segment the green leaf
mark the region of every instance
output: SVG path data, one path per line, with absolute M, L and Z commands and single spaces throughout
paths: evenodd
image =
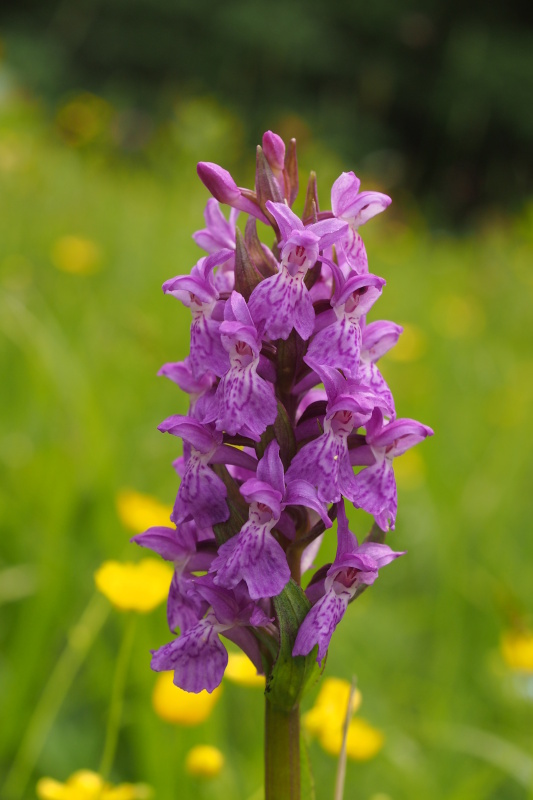
M 317 681 L 323 669 L 316 662 L 318 646 L 307 656 L 291 656 L 297 633 L 311 606 L 302 588 L 291 579 L 281 593 L 272 599 L 280 628 L 280 645 L 278 655 L 267 683 L 265 692 L 270 703 L 287 712 L 297 705 L 307 689 Z

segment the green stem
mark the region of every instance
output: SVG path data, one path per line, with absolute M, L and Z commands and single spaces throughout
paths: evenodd
M 126 624 L 122 641 L 117 659 L 113 681 L 103 754 L 98 771 L 104 780 L 108 778 L 114 759 L 122 714 L 126 678 L 135 632 L 137 615 L 133 612 L 129 612 L 129 618 Z
M 266 698 L 265 705 L 265 800 L 300 800 L 300 725 L 299 706 L 295 706 L 292 710 L 287 712 L 273 705 Z
M 96 593 L 91 599 L 79 621 L 69 632 L 67 643 L 46 683 L 41 695 L 28 722 L 24 736 L 13 760 L 12 765 L 0 794 L 2 798 L 17 800 L 23 797 L 33 769 L 46 741 L 51 728 L 76 675 L 84 661 L 89 650 L 109 613 L 109 605 L 100 594 Z

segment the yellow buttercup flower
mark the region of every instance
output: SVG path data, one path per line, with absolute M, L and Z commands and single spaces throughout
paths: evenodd
M 51 255 L 52 261 L 56 268 L 64 272 L 73 274 L 86 275 L 94 273 L 100 266 L 102 258 L 101 250 L 98 244 L 91 240 L 77 235 L 65 235 L 56 240 L 52 248 Z
M 533 672 L 533 632 L 526 630 L 509 630 L 502 635 L 500 646 L 503 659 L 507 666 L 514 670 L 526 672 Z
M 172 510 L 172 506 L 163 504 L 154 497 L 136 492 L 132 490 L 125 489 L 118 492 L 116 498 L 116 506 L 119 517 L 123 525 L 136 533 L 142 533 L 148 528 L 154 526 L 171 526 L 170 517 Z
M 151 611 L 166 599 L 173 574 L 173 570 L 170 565 L 156 559 L 148 558 L 136 563 L 122 563 L 114 561 L 107 561 L 96 571 L 95 578 L 96 586 L 110 601 L 118 609 L 124 611 L 131 610 L 144 613 Z
M 224 756 L 218 748 L 207 745 L 199 745 L 194 747 L 188 752 L 185 762 L 185 767 L 186 771 L 189 775 L 206 778 L 214 778 L 220 773 L 224 765 Z
M 355 760 L 362 761 L 371 759 L 380 751 L 384 743 L 384 736 L 382 732 L 372 726 L 366 720 L 356 717 L 349 722 L 346 750 L 347 757 Z M 334 756 L 338 756 L 341 750 L 343 734 L 342 726 L 335 729 L 326 725 L 322 729 L 318 737 L 320 743 L 324 750 Z
M 41 778 L 37 784 L 36 789 L 38 800 L 149 800 L 153 795 L 152 788 L 145 784 L 121 784 L 114 787 L 104 781 L 100 775 L 88 770 L 80 770 L 72 775 L 64 784 L 50 778 Z
M 337 678 L 328 678 L 324 680 L 314 706 L 303 718 L 303 724 L 308 733 L 316 737 L 325 751 L 335 756 L 339 756 L 342 746 L 343 732 L 351 689 L 350 682 Z M 356 760 L 368 760 L 378 753 L 384 742 L 383 734 L 361 718 L 356 717 L 349 722 L 346 751 L 348 758 Z M 359 708 L 362 700 L 361 691 L 355 690 L 348 716 L 352 716 Z
M 312 735 L 319 736 L 320 732 L 326 727 L 334 730 L 338 729 L 342 730 L 347 711 L 351 688 L 349 681 L 337 678 L 326 678 L 323 682 L 318 696 L 312 709 L 304 715 L 303 722 L 305 729 Z M 359 708 L 362 698 L 361 692 L 357 689 L 354 694 L 350 716 Z
M 239 685 L 250 687 L 265 687 L 265 676 L 257 674 L 256 667 L 244 653 L 228 653 L 228 663 L 223 677 Z
M 152 695 L 152 703 L 155 711 L 164 721 L 185 726 L 193 726 L 204 722 L 209 716 L 222 691 L 222 686 L 215 688 L 211 694 L 205 690 L 197 694 L 184 691 L 173 684 L 173 672 L 163 672 L 158 677 Z

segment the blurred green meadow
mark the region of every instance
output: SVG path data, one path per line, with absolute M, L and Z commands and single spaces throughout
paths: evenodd
M 196 177 L 196 160 L 212 160 L 234 170 L 239 185 L 251 184 L 254 153 L 240 153 L 240 121 L 208 99 L 190 101 L 178 111 L 175 123 L 152 134 L 139 157 L 128 154 L 114 108 L 90 95 L 68 99 L 54 116 L 5 80 L 0 99 L 0 349 L 2 372 L 0 419 L 0 800 L 31 800 L 39 777 L 50 776 L 62 781 L 79 768 L 99 768 L 114 669 L 127 618 L 95 592 L 93 573 L 107 559 L 136 561 L 146 555 L 133 545 L 117 514 L 116 495 L 126 487 L 172 504 L 178 485 L 170 462 L 180 454 L 177 439 L 157 433 L 156 425 L 169 414 L 186 412 L 186 397 L 171 383 L 155 375 L 162 363 L 182 359 L 188 354 L 189 312 L 159 289 L 165 279 L 188 271 L 201 255 L 190 235 L 202 226 L 207 192 Z M 395 550 L 407 550 L 350 609 L 331 644 L 325 675 L 356 680 L 364 698 L 360 714 L 385 734 L 384 749 L 369 762 L 348 762 L 345 800 L 519 800 L 533 797 L 533 673 L 513 672 L 504 662 L 499 644 L 504 631 L 533 625 L 531 512 L 533 476 L 531 404 L 533 400 L 533 203 L 516 218 L 486 215 L 468 235 L 427 229 L 422 208 L 402 194 L 387 212 L 363 229 L 371 271 L 386 278 L 388 286 L 370 318 L 391 319 L 405 326 L 403 338 L 381 366 L 396 398 L 398 414 L 432 425 L 436 435 L 396 462 L 399 491 L 398 525 L 387 540 Z M 207 722 L 188 729 L 162 721 L 150 702 L 156 675 L 149 670 L 150 651 L 169 641 L 164 606 L 138 617 L 112 782 L 148 782 L 158 800 L 260 800 L 262 777 L 262 690 L 224 683 L 221 698 Z M 300 153 L 301 184 L 315 168 L 324 206 L 331 183 L 342 170 L 355 170 L 308 136 Z M 217 746 L 227 759 L 221 774 L 210 781 L 192 777 L 183 769 L 186 752 L 199 742 Z M 337 762 L 312 740 L 310 750 L 318 799 L 332 797 Z M 371 521 L 362 511 L 350 515 L 356 535 L 365 536 Z M 367 174 L 362 188 L 378 188 Z M 334 551 L 331 536 L 323 553 Z M 303 705 L 311 707 L 316 689 Z

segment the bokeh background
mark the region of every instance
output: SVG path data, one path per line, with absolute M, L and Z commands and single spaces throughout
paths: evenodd
M 436 435 L 397 462 L 400 514 L 389 544 L 409 554 L 385 570 L 376 585 L 351 607 L 330 648 L 325 674 L 357 680 L 363 696 L 362 715 L 385 734 L 385 744 L 375 759 L 348 763 L 346 800 L 520 800 L 533 797 L 533 658 L 519 671 L 501 642 L 512 633 L 527 637 L 533 623 L 531 510 L 533 369 L 531 144 L 533 136 L 533 40 L 531 10 L 516 2 L 304 2 L 124 0 L 20 1 L 2 10 L 0 81 L 0 346 L 2 384 L 0 422 L 0 798 L 30 800 L 41 775 L 64 780 L 77 769 L 99 767 L 115 663 L 127 619 L 95 593 L 93 573 L 105 559 L 140 559 L 116 506 L 119 493 L 130 488 L 170 505 L 178 488 L 170 462 L 178 455 L 176 440 L 158 435 L 156 425 L 169 414 L 186 412 L 185 396 L 156 373 L 162 363 L 184 358 L 188 351 L 189 312 L 159 291 L 163 280 L 189 270 L 201 254 L 190 237 L 200 227 L 207 193 L 196 177 L 196 160 L 220 162 L 244 186 L 253 182 L 254 148 L 266 128 L 298 140 L 302 184 L 311 168 L 318 172 L 320 197 L 326 207 L 331 183 L 344 170 L 355 170 L 367 188 L 389 192 L 394 205 L 363 229 L 371 271 L 386 278 L 388 287 L 371 316 L 404 324 L 403 338 L 382 363 L 400 414 L 433 426 Z M 168 641 L 164 606 L 138 620 L 112 781 L 148 782 L 158 798 L 259 800 L 262 775 L 262 691 L 227 684 L 208 721 L 190 729 L 162 721 L 153 710 L 149 650 Z M 185 753 L 198 742 L 221 748 L 227 765 L 212 782 L 191 777 L 184 769 Z M 336 761 L 314 742 L 309 743 L 319 798 L 332 797 Z M 361 512 L 351 515 L 354 532 L 364 536 L 370 520 Z

